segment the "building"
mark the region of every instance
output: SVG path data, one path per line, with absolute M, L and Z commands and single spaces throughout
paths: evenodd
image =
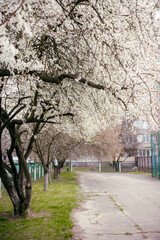
M 152 164 L 151 157 L 153 153 L 153 149 L 151 147 L 151 137 L 154 133 L 151 125 L 150 127 L 144 115 L 138 119 L 135 119 L 130 122 L 124 122 L 123 133 L 124 142 L 125 150 L 125 155 L 134 157 L 136 164 L 137 168 L 138 166 L 139 171 L 150 172 L 152 171 Z M 155 116 L 153 116 L 159 124 L 160 122 L 160 82 L 156 81 L 154 87 L 151 91 L 152 98 L 154 102 L 153 108 Z M 130 130 L 132 127 L 132 131 Z

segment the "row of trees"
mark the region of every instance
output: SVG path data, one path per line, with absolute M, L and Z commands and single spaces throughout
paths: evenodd
M 48 178 L 49 180 L 50 185 L 51 183 L 51 175 L 49 169 L 49 165 L 52 163 L 54 167 L 54 179 L 57 179 L 60 172 L 60 171 L 69 155 L 79 143 L 74 139 L 67 134 L 61 133 L 62 132 L 57 132 L 54 128 L 50 126 L 50 129 L 46 131 L 46 130 L 41 132 L 37 137 L 36 139 L 32 150 L 37 154 L 43 166 L 45 175 L 44 188 L 45 192 L 48 188 Z M 56 159 L 56 164 L 55 162 Z
M 131 118 L 145 113 L 147 118 L 152 121 L 153 127 L 158 127 L 159 121 L 158 110 L 155 106 L 152 90 L 158 75 L 157 65 L 159 38 L 159 27 L 158 0 L 141 1 L 127 0 L 120 1 L 114 0 L 68 0 L 64 1 L 58 0 L 51 0 L 47 1 L 39 0 L 8 1 L 2 0 L 0 4 L 1 13 L 0 18 L 1 41 L 0 48 L 0 92 L 1 96 L 0 103 L 1 108 L 0 129 L 1 142 L 0 159 L 0 176 L 13 204 L 15 215 L 30 213 L 30 207 L 32 184 L 26 161 L 34 147 L 43 163 L 43 158 L 48 159 L 51 152 L 50 144 L 44 146 L 45 155 L 41 153 L 43 148 L 39 141 L 39 137 L 51 134 L 50 139 L 56 138 L 50 125 L 54 126 L 58 134 L 68 134 L 79 141 L 82 137 L 87 141 L 91 141 L 96 133 L 109 126 L 117 126 L 125 116 Z M 6 165 L 2 159 L 2 142 L 7 132 L 10 144 L 7 153 L 10 165 Z M 16 170 L 13 159 L 14 150 L 18 156 L 20 169 L 18 174 Z M 6 169 L 13 175 L 13 183 L 9 180 Z M 44 171 L 47 173 L 47 163 Z

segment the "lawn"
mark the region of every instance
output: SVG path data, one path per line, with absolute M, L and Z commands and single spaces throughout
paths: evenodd
M 9 198 L 6 193 L 0 200 L 0 239 L 19 240 L 30 240 L 34 239 L 38 240 L 42 239 L 45 240 L 62 240 L 69 239 L 72 235 L 71 230 L 73 226 L 70 216 L 72 209 L 77 207 L 79 202 L 82 198 L 81 190 L 77 183 L 76 173 L 67 172 L 63 172 L 58 180 L 53 180 L 52 185 L 50 185 L 48 191 L 46 192 L 43 191 L 43 178 L 33 183 L 33 188 L 32 197 L 31 208 L 35 216 L 31 218 L 13 219 L 13 208 Z

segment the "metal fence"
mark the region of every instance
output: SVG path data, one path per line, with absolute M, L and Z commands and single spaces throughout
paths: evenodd
M 113 163 L 108 161 L 104 162 L 94 162 L 96 161 L 90 162 L 72 161 L 65 166 L 70 167 L 70 170 L 73 171 L 90 171 L 107 172 L 112 172 L 119 171 L 123 172 L 130 171 L 135 167 L 135 162 L 123 162 L 119 164 L 119 162 L 117 163 L 118 162 Z M 120 166 L 120 170 L 119 168 Z
M 104 162 L 88 161 L 73 161 L 69 162 L 65 165 L 69 168 L 68 169 L 70 168 L 71 171 L 88 171 L 105 172 L 114 172 L 115 170 L 115 168 L 112 163 L 108 161 Z
M 152 177 L 156 177 L 160 179 L 160 132 L 156 133 L 151 135 L 151 150 L 152 166 Z
M 81 171 L 81 170 L 84 171 L 97 171 L 101 172 L 101 164 L 99 162 L 95 162 L 79 161 L 72 161 L 66 165 L 71 168 L 70 169 L 71 173 L 73 171 L 78 171 L 76 170 Z
M 43 177 L 44 175 L 44 170 L 42 164 L 40 164 L 36 163 L 38 164 L 30 163 L 28 165 L 29 170 L 32 180 L 36 181 L 37 180 Z
M 139 171 L 144 172 L 148 172 L 149 174 L 152 170 L 152 165 L 151 156 L 146 156 L 144 157 L 136 157 L 136 166 L 137 166 Z

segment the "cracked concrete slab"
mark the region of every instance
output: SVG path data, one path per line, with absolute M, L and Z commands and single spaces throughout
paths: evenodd
M 140 239 L 156 240 L 160 239 L 160 186 L 160 181 L 144 175 L 138 175 L 118 173 L 90 173 L 82 172 L 78 173 L 79 179 L 79 183 L 82 187 L 86 195 L 85 199 L 82 203 L 80 207 L 72 212 L 72 219 L 74 223 L 73 233 L 74 237 L 71 239 L 82 240 L 126 240 L 142 240 Z

